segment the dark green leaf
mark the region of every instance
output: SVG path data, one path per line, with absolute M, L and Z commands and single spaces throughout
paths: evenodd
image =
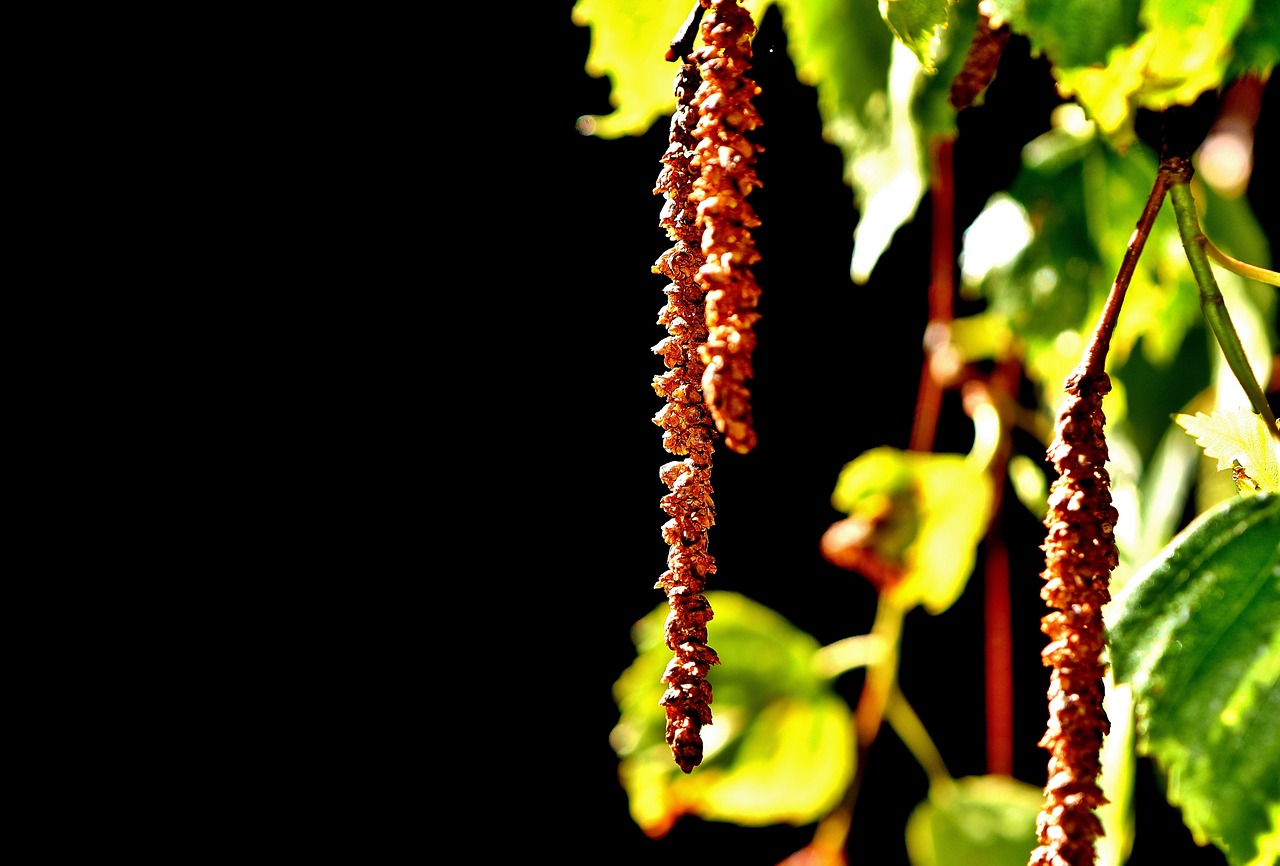
M 1217 843 L 1234 866 L 1255 862 L 1262 836 L 1273 829 L 1280 806 L 1280 572 L 1280 495 L 1259 494 L 1236 497 L 1201 515 L 1144 569 L 1133 575 L 1113 601 L 1108 614 L 1111 644 L 1110 657 L 1116 682 L 1130 684 L 1133 690 L 1139 753 L 1152 756 L 1166 775 L 1169 800 L 1178 806 L 1197 841 Z
M 1244 21 L 1233 45 L 1233 54 L 1228 76 L 1229 80 L 1241 74 L 1250 73 L 1266 78 L 1280 61 L 1280 0 L 1254 0 L 1252 15 Z

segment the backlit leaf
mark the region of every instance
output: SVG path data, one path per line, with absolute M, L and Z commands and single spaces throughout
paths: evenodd
M 992 25 L 1008 22 L 1015 31 L 1028 37 L 1034 51 L 1046 53 L 1053 64 L 1069 67 L 1095 65 L 1105 63 L 1109 51 L 1115 46 L 1127 44 L 1136 35 L 1139 0 L 1025 0 L 987 0 L 992 12 Z
M 1097 809 L 1097 814 L 1103 824 L 1104 834 L 1096 841 L 1097 859 L 1096 866 L 1125 866 L 1135 839 L 1134 780 L 1136 764 L 1131 690 L 1126 686 L 1116 686 L 1108 673 L 1104 698 L 1104 709 L 1110 722 L 1110 731 L 1105 735 L 1100 755 L 1101 767 L 1100 777 L 1107 802 Z
M 1280 492 L 1280 443 L 1268 432 L 1265 421 L 1245 406 L 1216 411 L 1211 416 L 1199 411 L 1193 416 L 1179 413 L 1174 420 L 1191 434 L 1209 457 L 1216 458 L 1218 470 L 1231 470 L 1237 463 L 1259 489 Z
M 628 135 L 644 135 L 660 118 L 669 118 L 675 108 L 673 84 L 679 70 L 679 63 L 666 61 L 663 55 L 693 6 L 690 0 L 577 0 L 571 12 L 573 23 L 591 29 L 591 41 L 585 70 L 595 77 L 608 77 L 611 85 L 610 101 L 617 109 L 609 114 L 590 118 L 589 131 L 602 138 L 616 138 Z M 742 6 L 751 11 L 756 23 L 767 0 L 743 0 Z M 695 45 L 703 45 L 699 36 Z
M 925 160 L 920 136 L 911 119 L 911 102 L 923 70 L 918 59 L 897 41 L 871 0 L 851 3 L 841 0 L 780 0 L 790 53 L 800 82 L 815 87 L 825 139 L 840 148 L 844 161 L 844 179 L 852 189 L 856 207 L 861 211 L 850 272 L 856 282 L 865 282 L 898 228 L 912 218 L 925 189 Z
M 878 558 L 903 568 L 901 580 L 885 591 L 904 610 L 921 604 L 933 615 L 948 609 L 963 591 L 975 563 L 977 547 L 986 531 L 992 505 L 991 485 L 981 466 L 961 455 L 902 451 L 882 446 L 865 452 L 842 468 L 832 499 L 833 506 L 852 517 L 867 515 L 879 527 L 872 541 Z
M 952 786 L 932 786 L 928 799 L 917 806 L 909 817 L 906 832 L 907 847 L 912 866 L 1026 866 L 1030 852 L 1037 846 L 1036 819 L 1044 799 L 1041 789 L 1009 777 L 993 775 L 961 778 Z
M 914 54 L 900 42 L 894 41 L 888 74 L 882 145 L 878 147 L 851 149 L 846 158 L 848 177 L 854 189 L 861 214 L 855 231 L 851 275 L 855 282 L 865 283 L 898 229 L 913 218 L 926 186 L 925 151 L 912 117 L 912 100 L 924 72 Z
M 620 759 L 619 775 L 627 792 L 633 819 L 649 837 L 662 838 L 682 815 L 752 826 L 787 823 L 801 825 L 817 821 L 838 803 L 854 772 L 850 707 L 833 691 L 834 674 L 822 672 L 817 662 L 818 642 L 770 609 L 736 593 L 711 591 L 705 594 L 716 617 L 709 626 L 709 642 L 726 662 L 711 669 L 708 679 L 714 688 L 713 723 L 703 728 L 704 761 L 688 775 L 679 770 L 664 739 L 666 712 L 658 703 L 664 687 L 660 679 L 672 654 L 662 640 L 668 605 L 662 604 L 633 627 L 638 656 L 613 685 L 621 716 L 609 739 Z
M 949 8 L 954 0 L 879 0 L 879 11 L 889 27 L 902 43 L 912 50 L 926 72 L 931 74 L 936 71 L 935 62 L 941 46 L 942 33 L 948 26 Z
M 1107 608 L 1111 663 L 1116 682 L 1131 685 L 1137 723 L 1138 753 L 1151 756 L 1164 773 L 1169 801 L 1181 809 L 1184 821 L 1200 845 L 1212 842 L 1224 851 L 1232 866 L 1257 863 L 1280 813 L 1280 643 L 1280 494 L 1265 493 L 1240 495 L 1200 515 L 1155 560 L 1130 578 Z
M 1247 70 L 1266 77 L 1276 62 L 1278 14 L 1273 0 L 1091 0 L 991 0 L 997 21 L 1008 21 L 1015 31 L 1028 37 L 1034 50 L 1048 56 L 1063 96 L 1075 96 L 1111 142 L 1122 150 L 1134 143 L 1133 119 L 1138 108 L 1160 110 L 1176 104 L 1190 105 L 1204 92 L 1217 89 Z
M 1140 17 L 1146 31 L 1141 40 L 1150 46 L 1143 73 L 1147 78 L 1139 92 L 1138 103 L 1141 107 L 1158 110 L 1176 104 L 1192 104 L 1201 93 L 1222 86 L 1232 54 L 1232 43 L 1253 6 L 1253 0 L 1144 0 Z

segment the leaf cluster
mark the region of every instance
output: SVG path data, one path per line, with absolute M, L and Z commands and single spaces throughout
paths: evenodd
M 815 88 L 825 139 L 839 147 L 859 218 L 850 265 L 851 280 L 864 283 L 936 179 L 929 155 L 936 141 L 957 136 L 957 112 L 947 95 L 978 26 L 1006 27 L 1048 61 L 1063 101 L 1048 131 L 1026 144 L 1018 174 L 967 227 L 958 260 L 960 295 L 980 310 L 947 322 L 946 345 L 959 365 L 992 365 L 1016 358 L 1037 394 L 1017 423 L 1045 445 L 1060 391 L 1098 319 L 1161 157 L 1136 131 L 1141 116 L 1190 104 L 1251 77 L 1266 80 L 1280 57 L 1280 0 L 966 0 L 753 0 L 743 3 L 758 19 L 771 4 L 780 9 L 798 79 Z M 1107 698 L 1112 727 L 1103 756 L 1110 800 L 1101 863 L 1122 864 L 1131 845 L 1134 758 L 1147 755 L 1162 771 L 1169 797 L 1199 842 L 1218 846 L 1233 866 L 1269 866 L 1280 847 L 1280 587 L 1280 449 L 1219 358 L 1172 211 L 1157 216 L 1111 342 L 1108 367 L 1114 387 L 1106 402 L 1120 562 L 1107 615 L 1112 676 Z M 662 605 L 635 627 L 636 661 L 614 685 L 621 716 L 612 738 L 635 821 L 650 836 L 664 836 L 684 814 L 749 826 L 817 823 L 836 810 L 859 765 L 849 736 L 855 713 L 839 695 L 835 682 L 850 671 L 892 665 L 896 634 L 881 629 L 824 647 L 776 613 L 732 592 L 711 592 L 714 645 L 733 665 L 714 671 L 716 722 L 707 728 L 707 757 L 697 773 L 684 777 L 669 759 L 653 687 L 666 664 Z M 975 449 L 968 456 L 875 449 L 852 457 L 833 490 L 832 506 L 868 535 L 857 555 L 882 566 L 881 606 L 944 613 L 966 588 L 994 507 L 984 478 L 994 450 L 975 420 Z M 914 863 L 1023 863 L 1034 841 L 1040 789 L 998 776 L 952 779 L 902 698 L 888 689 L 885 718 L 930 773 L 930 792 L 906 829 Z M 675 108 L 663 49 L 688 11 L 688 0 L 578 0 L 573 19 L 593 33 L 587 70 L 610 79 L 615 112 L 581 121 L 582 129 L 606 138 L 643 134 Z M 1265 382 L 1278 346 L 1275 288 L 1222 268 L 1214 271 L 1248 361 Z M 1196 199 L 1206 232 L 1232 256 L 1263 265 L 1271 260 L 1266 239 L 1244 199 L 1195 180 Z M 1032 515 L 1044 514 L 1045 489 L 1035 452 L 1008 459 L 1009 480 Z

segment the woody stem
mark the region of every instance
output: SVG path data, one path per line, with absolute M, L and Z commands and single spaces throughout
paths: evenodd
M 1158 172 L 1150 194 L 1130 239 L 1091 342 L 1086 351 L 1085 374 L 1093 377 L 1103 372 L 1110 342 L 1126 292 L 1147 239 L 1153 226 L 1171 181 L 1170 177 L 1163 167 Z

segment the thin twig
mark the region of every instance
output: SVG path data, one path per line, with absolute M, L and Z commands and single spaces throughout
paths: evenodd
M 931 141 L 932 178 L 931 189 L 932 222 L 931 227 L 931 276 L 928 293 L 929 323 L 950 324 L 954 318 L 953 305 L 955 256 L 954 251 L 954 209 L 953 136 L 944 136 Z M 928 452 L 933 448 L 942 398 L 942 385 L 935 375 L 932 348 L 927 351 L 922 365 L 909 446 L 913 451 Z
M 684 60 L 692 53 L 700 22 L 706 9 L 699 0 L 694 0 L 694 5 L 678 32 L 669 44 L 669 48 L 665 54 L 665 61 L 672 62 L 679 60 Z
M 1131 280 L 1143 248 L 1162 204 L 1171 180 L 1162 166 L 1157 175 L 1147 202 L 1130 239 L 1091 342 L 1086 351 L 1085 375 L 1095 376 L 1103 373 L 1110 342 L 1128 286 Z

